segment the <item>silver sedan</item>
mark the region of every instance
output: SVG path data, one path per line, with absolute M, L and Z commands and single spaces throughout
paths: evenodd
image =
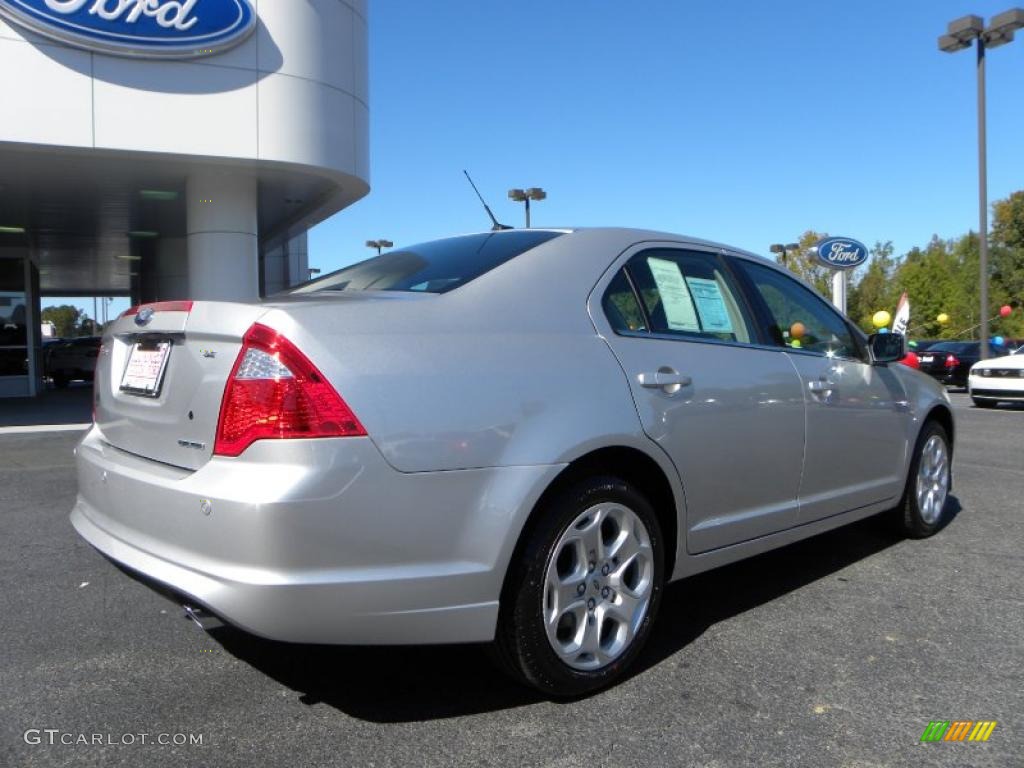
M 498 657 L 516 677 L 552 695 L 580 695 L 618 679 L 642 651 L 666 584 L 879 513 L 890 513 L 911 537 L 926 537 L 941 528 L 950 485 L 954 422 L 948 397 L 937 383 L 895 362 L 904 352 L 898 335 L 866 337 L 817 293 L 771 262 L 726 246 L 669 234 L 625 229 L 487 231 L 389 252 L 257 303 L 165 302 L 131 309 L 104 336 L 95 378 L 95 423 L 77 448 L 79 494 L 71 518 L 79 534 L 108 557 L 181 596 L 182 601 L 255 634 L 286 641 L 349 644 L 494 642 Z

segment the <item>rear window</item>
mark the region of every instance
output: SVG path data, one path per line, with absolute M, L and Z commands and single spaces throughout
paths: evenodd
M 944 342 L 931 345 L 927 351 L 936 352 L 944 352 L 956 354 L 967 354 L 978 351 L 978 344 L 969 342 Z
M 942 342 L 930 346 L 927 351 L 933 353 L 943 352 L 950 353 L 957 355 L 970 355 L 979 353 L 979 342 Z M 1008 354 L 1006 348 L 990 343 L 989 348 L 990 354 L 998 356 L 1002 356 Z
M 291 295 L 325 291 L 402 291 L 442 293 L 455 289 L 527 251 L 564 233 L 536 230 L 516 230 L 467 235 L 433 241 L 388 252 L 334 272 L 288 291 Z

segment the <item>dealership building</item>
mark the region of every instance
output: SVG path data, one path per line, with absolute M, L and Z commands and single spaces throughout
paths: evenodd
M 306 233 L 309 228 L 366 195 L 369 189 L 368 142 L 367 29 L 365 0 L 0 0 L 0 65 L 5 85 L 0 107 L 0 396 L 34 396 L 43 386 L 39 296 L 126 296 L 134 303 L 180 299 L 250 299 L 307 279 Z

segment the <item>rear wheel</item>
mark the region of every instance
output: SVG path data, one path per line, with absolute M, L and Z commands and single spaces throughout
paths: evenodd
M 992 408 L 996 406 L 998 401 L 980 398 L 977 398 L 972 396 L 972 400 L 975 406 L 981 408 Z
M 625 481 L 612 477 L 596 477 L 578 483 L 545 504 L 511 568 L 505 590 L 495 647 L 504 666 L 518 679 L 552 696 L 576 696 L 596 690 L 619 679 L 638 655 L 649 634 L 661 598 L 664 558 L 660 526 L 649 502 Z
M 951 452 L 949 439 L 945 429 L 937 421 L 929 421 L 925 425 L 917 441 L 906 490 L 901 508 L 904 533 L 913 538 L 924 538 L 932 535 L 939 530 L 944 520 L 946 503 L 951 483 Z

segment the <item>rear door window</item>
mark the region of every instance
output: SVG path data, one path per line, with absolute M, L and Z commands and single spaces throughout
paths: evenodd
M 743 302 L 741 294 L 719 257 L 714 254 L 665 248 L 642 251 L 630 260 L 628 270 L 640 299 L 650 330 L 655 333 L 687 338 L 732 343 L 756 343 L 749 312 Z

